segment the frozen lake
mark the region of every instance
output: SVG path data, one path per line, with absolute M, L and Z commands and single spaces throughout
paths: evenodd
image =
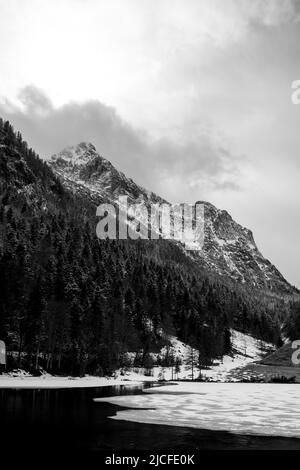
M 234 433 L 269 436 L 300 437 L 300 385 L 292 384 L 209 383 L 192 383 L 182 382 L 172 385 L 166 385 L 145 390 L 141 395 L 122 396 L 96 399 L 96 402 L 105 401 L 128 409 L 119 410 L 113 419 L 155 424 L 177 426 L 229 432 Z
M 299 399 L 300 385 L 272 384 L 253 384 L 183 383 L 176 385 L 153 386 L 149 384 L 78 388 L 29 388 L 26 382 L 26 388 L 0 388 L 1 452 L 7 451 L 10 455 L 17 450 L 20 455 L 36 455 L 37 449 L 45 455 L 58 456 L 63 452 L 69 456 L 74 454 L 89 451 L 104 453 L 119 451 L 128 453 L 153 451 L 158 452 L 194 452 L 205 450 L 241 450 L 292 449 L 300 450 L 300 432 Z

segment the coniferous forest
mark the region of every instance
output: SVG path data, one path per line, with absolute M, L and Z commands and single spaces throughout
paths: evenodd
M 206 272 L 173 243 L 164 240 L 146 241 L 99 240 L 96 236 L 96 207 L 88 200 L 68 191 L 44 161 L 39 158 L 13 129 L 10 123 L 0 120 L 0 287 L 0 338 L 7 343 L 9 367 L 23 367 L 36 372 L 41 368 L 57 374 L 110 374 L 117 368 L 128 365 L 140 365 L 149 366 L 150 352 L 157 352 L 166 342 L 166 334 L 173 334 L 199 351 L 199 362 L 206 364 L 230 351 L 230 328 L 235 328 L 276 344 L 280 343 L 280 325 L 290 312 L 290 305 L 285 300 Z M 135 359 L 129 359 L 128 352 L 135 352 Z

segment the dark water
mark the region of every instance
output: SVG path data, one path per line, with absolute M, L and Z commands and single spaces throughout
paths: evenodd
M 137 423 L 108 419 L 116 413 L 118 407 L 107 403 L 95 403 L 92 398 L 124 394 L 135 394 L 142 393 L 143 386 L 126 386 L 122 385 L 98 388 L 50 389 L 30 390 L 0 389 L 0 418 L 1 440 L 0 455 L 6 450 L 10 452 L 20 453 L 25 452 L 30 455 L 42 452 L 46 455 L 71 454 L 90 451 L 110 454 L 114 452 L 135 453 L 140 451 L 163 452 L 195 452 L 205 450 L 300 450 L 300 440 L 288 438 L 250 436 L 180 427 Z

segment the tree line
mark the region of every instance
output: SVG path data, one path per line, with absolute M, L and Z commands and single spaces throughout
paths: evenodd
M 138 352 L 138 362 L 146 367 L 149 362 L 149 353 L 158 351 L 166 344 L 165 333 L 174 334 L 197 350 L 202 364 L 209 364 L 211 360 L 229 352 L 231 347 L 229 331 L 232 327 L 276 343 L 280 337 L 280 316 L 287 307 L 282 300 L 269 300 L 264 293 L 251 291 L 207 273 L 184 255 L 177 245 L 164 240 L 99 240 L 96 236 L 95 206 L 86 199 L 68 191 L 45 163 L 27 145 L 9 123 L 0 120 L 0 184 L 1 191 L 0 222 L 0 338 L 6 341 L 11 367 L 26 367 L 31 370 L 42 368 L 54 373 L 83 374 L 109 374 L 128 361 L 128 352 Z

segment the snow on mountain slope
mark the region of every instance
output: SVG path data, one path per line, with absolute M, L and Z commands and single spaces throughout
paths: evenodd
M 271 344 L 257 339 L 247 334 L 242 333 L 232 329 L 231 331 L 232 353 L 230 356 L 226 355 L 222 358 L 222 361 L 214 361 L 214 365 L 208 370 L 204 370 L 202 373 L 203 376 L 214 381 L 223 381 L 232 380 L 230 376 L 235 369 L 240 369 L 249 364 L 260 359 L 267 354 L 274 351 L 275 347 Z
M 256 339 L 250 335 L 230 329 L 232 350 L 231 355 L 226 355 L 220 360 L 215 360 L 211 366 L 199 369 L 196 350 L 194 353 L 193 378 L 197 380 L 200 377 L 204 380 L 220 382 L 235 381 L 239 381 L 245 379 L 243 368 L 247 365 L 259 360 L 267 354 L 274 351 L 275 347 L 270 343 Z M 172 335 L 167 335 L 165 339 L 169 342 L 169 346 L 164 346 L 159 353 L 151 353 L 152 357 L 156 361 L 159 355 L 161 358 L 173 356 L 174 360 L 179 359 L 179 369 L 176 373 L 175 367 L 166 367 L 156 366 L 152 368 L 151 374 L 145 375 L 145 368 L 136 368 L 120 371 L 117 376 L 123 376 L 130 380 L 137 379 L 143 375 L 143 380 L 192 380 L 191 347 Z M 132 361 L 136 353 L 131 353 Z
M 270 343 L 257 339 L 250 335 L 231 329 L 230 332 L 231 336 L 232 356 L 224 356 L 233 359 L 239 357 L 248 362 L 257 360 L 267 353 L 274 351 L 274 346 Z M 179 357 L 185 365 L 188 356 L 191 350 L 190 346 L 184 343 L 174 336 L 168 336 L 168 339 L 171 344 L 171 351 L 175 357 Z M 162 350 L 162 355 L 166 350 L 166 346 Z
M 256 287 L 275 291 L 290 292 L 292 291 L 291 287 L 276 268 L 266 259 L 263 256 L 258 249 L 254 240 L 252 232 L 234 221 L 227 211 L 218 209 L 210 203 L 204 202 L 205 208 L 205 228 L 204 249 L 199 253 L 210 268 L 222 275 L 230 274 L 230 276 L 239 282 L 244 283 L 251 283 Z
M 201 369 L 201 374 L 203 378 L 207 378 L 213 381 L 226 381 L 229 377 L 230 373 L 236 368 L 240 368 L 252 362 L 259 360 L 268 353 L 274 351 L 274 345 L 257 339 L 250 335 L 239 332 L 233 329 L 230 330 L 231 335 L 232 353 L 233 354 L 224 356 L 221 361 L 214 361 L 213 365 L 208 369 Z M 182 362 L 182 369 L 180 374 L 180 378 L 190 378 L 191 374 L 191 367 L 189 359 L 191 348 L 190 346 L 185 344 L 172 335 L 168 338 L 172 346 L 168 352 L 173 354 L 175 358 L 179 358 Z M 195 379 L 200 372 L 197 366 L 195 369 Z M 166 347 L 161 352 L 163 355 L 166 351 Z
M 163 200 L 151 192 L 138 185 L 131 179 L 126 177 L 123 173 L 119 171 L 107 160 L 99 154 L 91 143 L 83 142 L 73 147 L 68 147 L 59 153 L 52 156 L 49 162 L 52 168 L 60 176 L 70 189 L 74 189 L 78 191 L 88 189 L 94 197 L 99 196 L 113 202 L 120 196 L 128 196 L 130 202 L 146 200 L 150 202 L 162 202 Z
M 187 252 L 188 256 L 192 256 L 206 269 L 221 276 L 228 277 L 239 283 L 247 284 L 260 289 L 264 289 L 276 295 L 296 295 L 300 293 L 286 281 L 276 267 L 263 257 L 256 245 L 251 231 L 235 222 L 227 211 L 218 209 L 208 202 L 201 201 L 204 211 L 204 242 L 203 249 Z M 99 154 L 91 143 L 83 142 L 74 147 L 69 147 L 52 157 L 49 163 L 55 172 L 69 189 L 90 198 L 97 206 L 101 201 L 115 203 L 119 196 L 128 196 L 128 207 L 135 207 L 135 217 L 143 225 L 148 227 L 148 218 L 146 219 L 143 210 L 143 205 L 168 203 L 154 193 L 143 188 L 119 171 L 107 160 Z M 194 249 L 202 246 L 196 246 L 198 242 L 196 237 Z M 162 229 L 162 236 L 168 237 Z M 157 232 L 157 228 L 154 223 L 153 227 Z

